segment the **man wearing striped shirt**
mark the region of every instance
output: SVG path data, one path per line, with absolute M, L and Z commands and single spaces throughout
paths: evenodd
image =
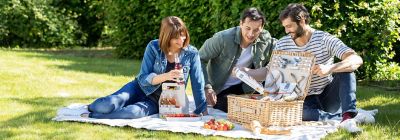
M 314 29 L 309 26 L 310 18 L 308 11 L 302 4 L 289 4 L 280 14 L 279 18 L 288 35 L 285 36 L 278 41 L 275 50 L 279 50 L 305 52 L 310 52 L 316 56 L 316 63 L 312 70 L 313 74 L 308 95 L 305 99 L 304 104 L 303 120 L 312 121 L 318 121 L 339 118 L 341 117 L 343 123 L 354 124 L 356 130 L 355 120 L 353 118 L 357 115 L 356 104 L 356 78 L 354 72 L 363 62 L 362 58 L 356 54 L 356 52 L 343 43 L 341 40 L 326 32 Z M 334 63 L 334 57 L 340 58 L 340 62 Z

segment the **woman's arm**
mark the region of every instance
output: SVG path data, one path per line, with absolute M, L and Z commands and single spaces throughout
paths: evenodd
M 177 80 L 180 76 L 181 75 L 181 71 L 179 70 L 172 70 L 167 73 L 160 74 L 153 77 L 152 81 L 152 85 L 156 85 L 166 81 L 168 80 L 173 81 L 177 81 Z
M 153 78 L 158 74 L 154 73 L 153 68 L 155 61 L 157 53 L 154 47 L 154 45 L 158 45 L 157 43 L 159 42 L 155 41 L 150 41 L 146 47 L 143 59 L 141 64 L 140 71 L 137 77 L 138 81 L 141 86 L 151 86 Z
M 200 58 L 198 52 L 196 51 L 191 61 L 190 69 L 189 74 L 191 80 L 192 92 L 193 94 L 196 107 L 194 113 L 198 114 L 203 113 L 203 114 L 207 114 L 207 106 L 204 88 L 205 84 L 205 82 L 202 69 L 201 64 Z

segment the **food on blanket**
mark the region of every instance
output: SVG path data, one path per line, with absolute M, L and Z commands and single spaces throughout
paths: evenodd
M 272 135 L 290 135 L 291 131 L 290 129 L 286 129 L 282 128 L 283 129 L 266 128 L 262 128 L 261 130 L 261 134 Z
M 226 120 L 217 120 L 217 121 L 214 119 L 210 119 L 209 121 L 204 123 L 203 128 L 208 129 L 210 129 L 220 131 L 225 131 L 232 130 L 234 128 L 234 124 L 233 123 Z
M 259 135 L 261 133 L 261 129 L 263 128 L 259 121 L 253 120 L 251 123 L 251 129 L 254 135 Z
M 250 130 L 254 133 L 254 135 L 264 134 L 269 135 L 290 135 L 291 131 L 291 129 L 289 129 L 282 127 L 267 127 L 269 128 L 264 127 L 259 123 L 261 122 L 256 121 L 252 121 L 251 124 L 244 124 L 243 127 Z

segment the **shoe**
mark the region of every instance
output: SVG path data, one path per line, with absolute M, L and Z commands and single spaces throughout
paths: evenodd
M 57 111 L 57 115 L 60 116 L 81 116 L 81 114 L 88 113 L 90 113 L 87 108 L 87 105 L 77 104 L 72 104 L 72 105 L 62 108 Z
M 339 124 L 339 127 L 351 133 L 361 133 L 362 131 L 362 129 L 358 127 L 357 126 L 355 119 L 348 119 L 346 120 L 345 120 Z
M 80 116 L 83 118 L 89 118 L 89 114 L 91 113 L 82 113 Z
M 375 123 L 375 119 L 373 115 L 371 113 L 365 112 L 360 112 L 353 118 L 355 119 L 357 123 L 364 123 L 368 124 Z
M 356 110 L 360 113 L 367 113 L 373 115 L 371 116 L 375 116 L 378 112 L 378 109 L 368 110 L 358 109 Z

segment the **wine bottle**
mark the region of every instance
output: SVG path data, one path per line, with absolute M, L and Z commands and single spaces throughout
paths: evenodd
M 178 84 L 184 84 L 184 78 L 182 64 L 180 62 L 179 55 L 177 54 L 175 54 L 175 68 L 176 70 L 180 70 L 181 72 L 181 74 L 177 81 Z

